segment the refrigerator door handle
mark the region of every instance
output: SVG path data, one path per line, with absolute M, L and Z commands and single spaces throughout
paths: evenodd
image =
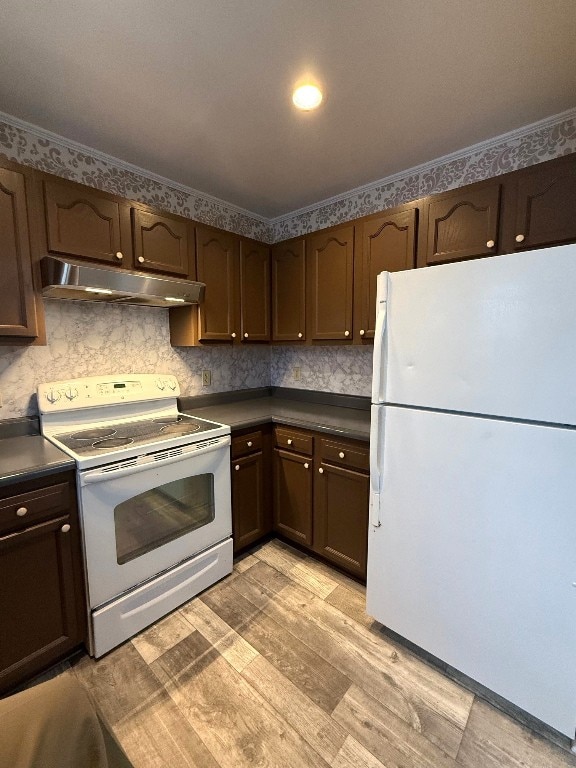
M 385 401 L 385 392 L 386 384 L 385 367 L 383 368 L 386 364 L 385 355 L 387 320 L 388 276 L 387 271 L 378 275 L 377 292 L 376 322 L 374 340 L 373 366 L 372 399 L 372 403 L 380 403 Z
M 384 452 L 384 430 L 385 408 L 381 406 L 376 406 L 372 405 L 370 440 L 370 489 L 369 522 L 374 527 L 379 527 L 381 523 L 379 518 L 380 508 L 380 495 L 382 488 L 382 479 Z

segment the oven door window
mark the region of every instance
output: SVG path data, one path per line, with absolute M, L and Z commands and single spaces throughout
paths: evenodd
M 121 565 L 212 522 L 215 514 L 214 493 L 214 474 L 203 474 L 181 479 L 161 485 L 131 498 L 116 506 L 114 512 L 117 562 Z

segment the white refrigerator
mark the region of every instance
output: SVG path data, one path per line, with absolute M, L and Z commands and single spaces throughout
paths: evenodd
M 367 612 L 387 627 L 573 739 L 576 726 L 576 244 L 423 269 L 379 275 L 371 422 L 371 484 L 367 590 Z

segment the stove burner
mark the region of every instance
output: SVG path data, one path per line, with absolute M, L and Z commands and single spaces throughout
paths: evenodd
M 95 428 L 75 433 L 70 435 L 70 439 L 79 440 L 95 440 L 105 438 L 113 435 L 116 433 L 116 429 L 107 428 Z
M 119 437 L 115 438 L 112 438 L 95 441 L 91 446 L 98 449 L 102 449 L 115 448 L 125 446 L 130 444 L 134 442 L 133 438 L 127 437 Z
M 161 433 L 166 434 L 185 435 L 190 434 L 199 430 L 201 426 L 197 424 L 179 423 L 172 423 L 162 427 L 160 430 Z
M 180 414 L 176 416 L 169 416 L 161 417 L 153 419 L 153 423 L 164 424 L 175 424 L 184 420 Z

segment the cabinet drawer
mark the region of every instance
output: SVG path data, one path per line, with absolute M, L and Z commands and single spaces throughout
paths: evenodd
M 70 483 L 62 483 L 28 492 L 0 499 L 0 533 L 29 526 L 49 518 L 56 513 L 68 510 L 70 502 Z
M 300 453 L 311 456 L 313 453 L 313 436 L 295 429 L 277 427 L 274 431 L 275 445 L 276 447 Z
M 320 444 L 320 457 L 323 462 L 344 466 L 360 470 L 369 471 L 369 450 L 368 446 L 364 447 L 341 442 L 337 442 L 325 439 L 321 439 Z
M 231 447 L 231 457 L 234 459 L 262 450 L 262 434 L 260 430 L 255 432 L 232 438 Z

